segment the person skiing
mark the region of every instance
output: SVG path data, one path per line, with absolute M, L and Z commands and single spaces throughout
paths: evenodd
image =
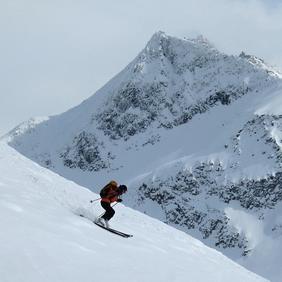
M 100 191 L 101 201 L 100 200 L 101 205 L 105 211 L 104 215 L 98 218 L 96 222 L 97 223 L 109 229 L 109 225 L 108 221 L 114 216 L 115 212 L 115 210 L 111 207 L 111 203 L 116 202 L 122 202 L 122 199 L 119 197 L 123 194 L 127 192 L 127 186 L 125 185 L 119 185 L 118 187 L 118 183 L 115 181 L 111 181 Z

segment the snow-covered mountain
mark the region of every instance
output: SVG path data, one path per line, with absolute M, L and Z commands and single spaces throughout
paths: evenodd
M 0 143 L 0 184 L 1 196 L 0 203 L 1 221 L 0 244 L 1 249 L 0 270 L 2 282 L 75 281 L 107 281 L 143 281 L 198 281 L 211 281 L 218 282 L 231 281 L 259 282 L 268 281 L 236 264 L 218 252 L 207 247 L 199 241 L 182 232 L 172 228 L 156 220 L 121 205 L 117 209 L 117 216 L 111 221 L 114 226 L 134 234 L 134 238 L 126 239 L 110 233 L 94 225 L 91 220 L 101 212 L 97 206 L 93 209 L 88 201 L 99 196 L 39 166 L 4 144 Z M 89 219 L 78 217 L 80 213 L 86 215 Z
M 277 253 L 282 241 L 282 219 L 280 215 L 282 207 L 282 151 L 282 85 L 281 74 L 260 59 L 242 52 L 239 56 L 228 56 L 220 52 L 206 40 L 201 37 L 194 39 L 178 39 L 159 32 L 153 36 L 144 49 L 128 66 L 91 97 L 76 107 L 60 115 L 47 118 L 33 119 L 17 127 L 4 138 L 11 146 L 32 160 L 96 192 L 110 179 L 116 179 L 122 183 L 129 184 L 130 191 L 126 201 L 127 205 L 159 219 L 192 235 L 260 274 L 275 281 L 281 281 L 282 273 L 276 261 L 281 261 L 281 255 Z

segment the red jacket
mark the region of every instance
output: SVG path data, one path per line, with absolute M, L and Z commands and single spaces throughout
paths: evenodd
M 112 203 L 116 201 L 117 201 L 118 197 L 120 196 L 120 192 L 118 188 L 118 184 L 114 181 L 109 182 L 106 186 L 108 189 L 107 194 L 106 196 L 101 198 L 102 203 L 103 202 Z

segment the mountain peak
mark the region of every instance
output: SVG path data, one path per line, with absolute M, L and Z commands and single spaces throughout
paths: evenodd
M 156 54 L 160 55 L 161 53 L 168 52 L 168 48 L 175 50 L 176 52 L 184 49 L 188 50 L 199 49 L 212 49 L 216 50 L 214 46 L 209 42 L 209 40 L 202 35 L 199 35 L 198 37 L 191 39 L 185 38 L 179 38 L 171 36 L 162 31 L 155 32 L 147 44 L 145 48 L 146 52 L 152 55 L 156 55 Z
M 154 33 L 151 38 L 150 41 L 157 41 L 161 39 L 166 38 L 167 40 L 168 36 L 164 31 L 158 31 Z
M 159 54 L 164 49 L 164 45 L 166 45 L 169 39 L 169 37 L 166 33 L 162 31 L 157 31 L 159 32 L 154 33 L 150 40 L 148 42 L 145 48 L 145 51 L 150 54 Z

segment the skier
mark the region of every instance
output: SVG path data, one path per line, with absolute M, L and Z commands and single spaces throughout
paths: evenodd
M 123 194 L 127 192 L 127 187 L 124 185 L 118 185 L 116 181 L 111 181 L 100 191 L 101 201 L 101 205 L 105 210 L 105 212 L 103 216 L 98 218 L 96 222 L 97 223 L 109 229 L 109 225 L 108 221 L 114 216 L 115 212 L 113 208 L 111 207 L 111 203 L 116 202 L 122 202 L 122 199 L 119 197 Z

